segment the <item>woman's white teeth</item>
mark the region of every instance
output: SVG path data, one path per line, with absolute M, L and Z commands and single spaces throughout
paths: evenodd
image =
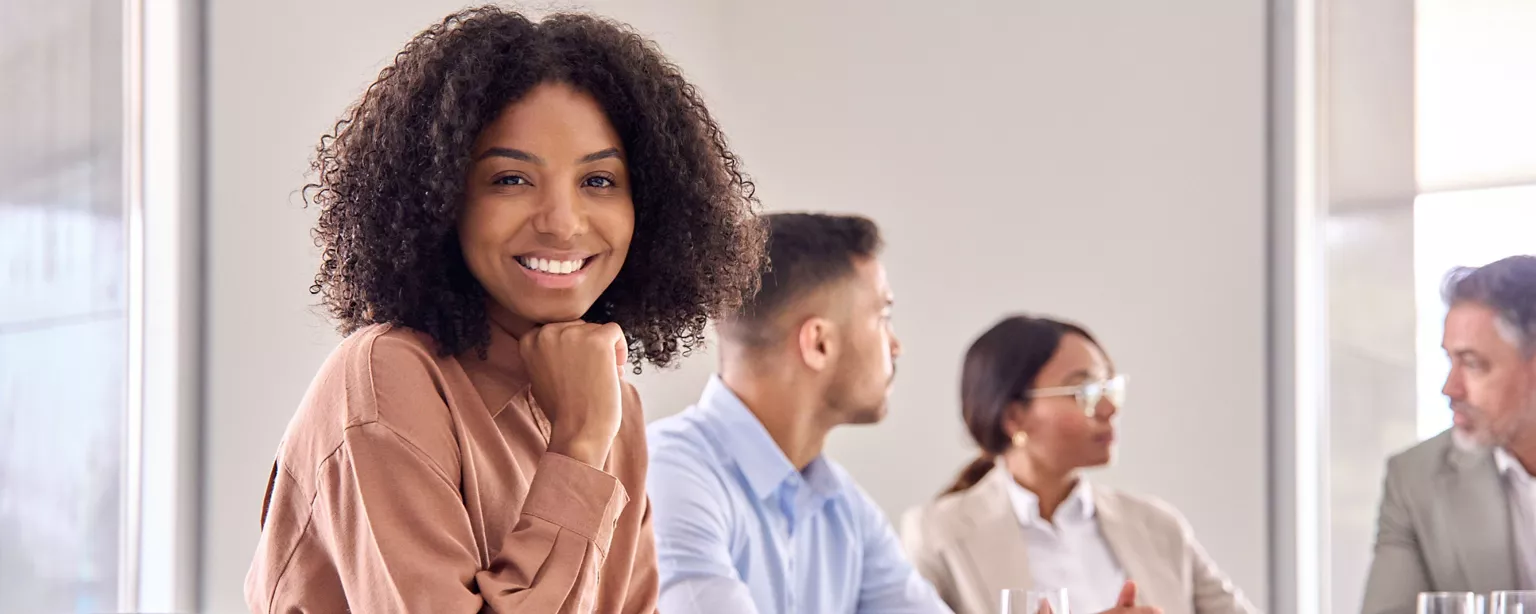
M 527 268 L 538 271 L 551 274 L 569 274 L 581 270 L 584 260 L 555 260 L 540 258 L 528 258 L 519 258 L 520 263 Z

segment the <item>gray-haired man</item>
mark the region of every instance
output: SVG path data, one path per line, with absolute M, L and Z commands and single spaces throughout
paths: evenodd
M 1378 536 L 1363 609 L 1366 614 L 1413 614 L 1418 592 L 1536 589 L 1536 454 L 1536 256 L 1515 256 L 1481 267 L 1454 270 L 1448 278 L 1443 292 L 1449 307 L 1442 344 L 1452 363 L 1443 390 L 1454 412 L 1454 428 L 1390 459 L 1378 524 Z

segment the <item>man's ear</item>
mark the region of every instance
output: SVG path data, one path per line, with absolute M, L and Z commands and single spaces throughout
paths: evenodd
M 833 363 L 834 355 L 838 349 L 835 338 L 836 328 L 834 323 L 824 317 L 812 316 L 802 322 L 797 331 L 796 340 L 801 360 L 810 369 L 817 372 L 824 371 Z

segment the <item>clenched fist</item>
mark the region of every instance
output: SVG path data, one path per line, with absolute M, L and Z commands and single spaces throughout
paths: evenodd
M 521 355 L 529 373 L 534 399 L 550 417 L 552 422 L 549 451 L 565 455 L 601 469 L 622 421 L 622 394 L 619 371 L 627 361 L 627 342 L 618 324 L 592 324 L 580 321 L 547 324 L 531 330 L 520 338 Z

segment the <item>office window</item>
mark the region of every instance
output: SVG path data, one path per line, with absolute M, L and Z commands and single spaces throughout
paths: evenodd
M 1433 193 L 1478 187 L 1507 186 L 1536 182 L 1536 115 L 1531 112 L 1536 106 L 1536 36 L 1536 3 L 1528 0 L 1417 0 L 1414 39 L 1416 173 L 1420 193 Z
M 97 612 L 118 610 L 127 376 L 127 263 L 123 153 L 123 12 L 119 3 L 82 0 L 8 0 L 0 5 L 0 73 L 6 77 L 0 96 L 0 206 L 0 596 L 0 612 Z

